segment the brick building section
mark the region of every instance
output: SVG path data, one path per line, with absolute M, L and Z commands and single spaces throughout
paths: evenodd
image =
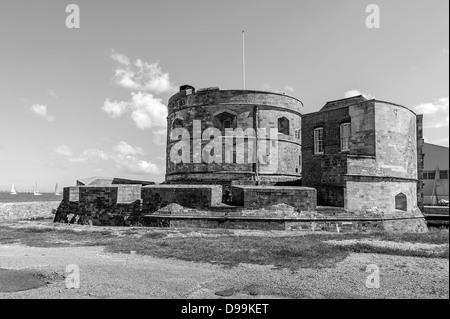
M 419 206 L 421 197 L 420 178 L 421 164 L 422 118 L 403 106 L 376 100 L 368 100 L 360 96 L 328 103 L 318 112 L 304 115 L 302 131 L 303 171 L 303 185 L 317 188 L 318 205 L 343 207 L 349 211 L 363 211 L 376 208 L 388 214 L 396 212 L 396 197 L 406 195 L 406 210 L 412 216 L 420 216 Z M 340 125 L 347 123 L 351 123 L 351 134 L 348 151 L 341 151 L 340 138 Z M 323 154 L 314 154 L 314 129 L 323 127 Z

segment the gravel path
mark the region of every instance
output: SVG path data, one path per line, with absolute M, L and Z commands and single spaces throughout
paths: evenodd
M 278 269 L 269 266 L 243 265 L 233 268 L 226 268 L 211 264 L 187 262 L 178 260 L 154 258 L 147 256 L 105 253 L 102 247 L 38 248 L 16 245 L 0 246 L 0 268 L 35 270 L 53 279 L 51 284 L 34 290 L 11 293 L 0 293 L 0 298 L 197 298 L 219 298 L 214 292 L 227 289 L 234 289 L 235 293 L 230 298 L 404 298 L 449 298 L 449 261 L 445 259 L 437 259 L 393 256 L 372 254 L 352 254 L 334 268 L 320 269 L 301 269 L 295 272 L 285 269 Z M 79 265 L 81 277 L 81 288 L 77 290 L 65 289 L 64 277 L 66 267 L 70 264 Z M 366 269 L 369 264 L 376 264 L 380 270 L 380 289 L 368 289 L 365 285 L 367 276 Z M 257 287 L 259 295 L 254 297 L 249 294 L 249 286 Z

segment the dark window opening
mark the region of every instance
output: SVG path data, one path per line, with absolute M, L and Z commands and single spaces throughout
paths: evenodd
M 401 193 L 395 196 L 395 208 L 398 210 L 407 211 L 407 197 L 405 194 Z
M 174 129 L 179 128 L 183 128 L 183 120 L 182 120 L 178 118 L 176 119 L 175 119 L 173 123 L 173 127 Z
M 289 120 L 285 117 L 283 117 L 278 119 L 278 132 L 283 134 L 288 135 L 290 134 L 290 125 Z
M 223 123 L 223 128 L 225 128 L 223 129 L 232 128 L 232 120 L 228 118 L 229 119 L 225 119 Z
M 236 128 L 236 116 L 230 113 L 226 112 L 223 112 L 215 116 L 214 125 L 217 128 L 221 130 L 230 129 Z

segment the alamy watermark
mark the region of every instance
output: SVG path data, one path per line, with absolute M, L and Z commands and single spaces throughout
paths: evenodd
M 366 287 L 370 289 L 379 289 L 380 287 L 380 270 L 378 266 L 374 264 L 371 264 L 366 267 L 366 272 L 370 274 L 366 277 Z
M 366 13 L 370 13 L 369 14 L 366 19 L 366 27 L 369 29 L 379 29 L 380 27 L 380 7 L 375 4 L 371 4 L 366 7 Z
M 203 164 L 201 163 L 210 164 L 216 163 L 221 164 L 253 164 L 257 163 L 265 166 L 266 171 L 278 170 L 278 129 L 274 128 L 260 128 L 256 131 L 252 128 L 243 129 L 241 128 L 228 128 L 224 129 L 224 135 L 218 128 L 210 127 L 202 131 L 201 120 L 193 120 L 192 134 L 185 128 L 176 128 L 171 131 L 170 138 L 170 142 L 177 141 L 170 149 L 170 161 L 175 164 Z
M 71 264 L 67 266 L 65 271 L 66 275 L 65 281 L 66 289 L 80 289 L 80 270 L 78 266 L 79 265 Z
M 78 5 L 74 4 L 68 4 L 66 8 L 65 12 L 70 14 L 67 17 L 65 22 L 68 29 L 79 29 L 80 27 L 80 9 Z

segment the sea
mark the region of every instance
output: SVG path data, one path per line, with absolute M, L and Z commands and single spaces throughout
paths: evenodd
M 9 203 L 32 202 L 42 202 L 57 201 L 61 201 L 63 197 L 62 195 L 58 196 L 53 193 L 44 193 L 43 192 L 41 196 L 36 196 L 32 193 L 19 193 L 16 195 L 12 195 L 8 192 L 0 192 L 0 203 Z

